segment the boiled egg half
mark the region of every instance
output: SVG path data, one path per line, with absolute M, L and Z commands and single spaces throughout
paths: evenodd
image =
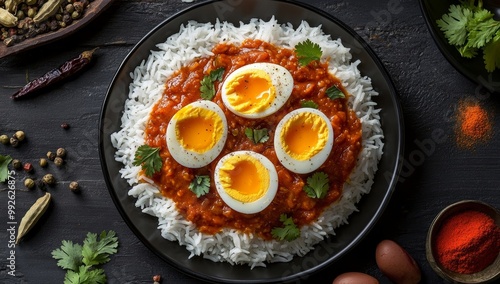
M 221 97 L 225 106 L 232 112 L 239 116 L 252 119 L 266 117 L 278 111 L 286 102 L 292 93 L 293 87 L 293 78 L 290 72 L 285 68 L 277 64 L 269 63 L 254 63 L 241 67 L 228 75 L 223 84 L 221 92 Z
M 274 138 L 274 148 L 279 161 L 284 167 L 293 172 L 301 174 L 309 173 L 320 167 L 327 159 L 333 146 L 334 139 L 334 135 L 331 123 L 324 113 L 316 109 L 308 108 L 301 108 L 288 113 L 277 125 Z
M 180 164 L 189 168 L 199 168 L 208 165 L 220 154 L 224 147 L 227 137 L 227 120 L 221 108 L 215 102 L 204 100 L 196 101 L 181 108 L 171 119 L 167 127 L 166 134 L 167 146 L 170 153 L 175 160 Z
M 262 155 L 252 151 L 244 150 L 232 152 L 222 157 L 216 165 L 214 175 L 216 190 L 223 201 L 230 207 L 236 211 L 247 214 L 251 214 L 259 212 L 263 210 L 271 203 L 275 196 L 278 188 L 278 177 L 277 172 L 273 164 L 269 159 Z

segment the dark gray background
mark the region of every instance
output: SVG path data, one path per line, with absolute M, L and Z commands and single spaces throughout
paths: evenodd
M 191 5 L 180 1 L 118 1 L 88 26 L 70 37 L 45 46 L 0 60 L 0 134 L 11 134 L 20 128 L 26 132 L 27 140 L 17 149 L 0 145 L 0 154 L 9 155 L 35 164 L 48 151 L 54 151 L 59 147 L 66 147 L 69 152 L 65 168 L 59 169 L 52 165 L 47 169 L 35 168 L 34 176 L 40 177 L 46 172 L 52 172 L 59 182 L 51 191 L 57 196 L 46 216 L 22 244 L 16 247 L 16 278 L 7 275 L 8 240 L 7 223 L 7 195 L 5 183 L 0 186 L 0 283 L 61 283 L 65 273 L 51 256 L 51 251 L 58 247 L 63 239 L 81 243 L 87 232 L 99 232 L 103 230 L 115 230 L 119 236 L 120 246 L 119 253 L 111 257 L 111 262 L 103 266 L 110 283 L 152 283 L 152 275 L 161 274 L 165 283 L 203 283 L 173 269 L 146 248 L 132 233 L 121 218 L 108 193 L 101 170 L 98 152 L 98 119 L 107 88 L 120 63 L 135 44 L 154 27 L 166 18 Z M 405 162 L 395 194 L 383 217 L 373 231 L 348 257 L 299 283 L 330 283 L 339 273 L 347 271 L 362 271 L 374 276 L 383 283 L 390 283 L 377 268 L 374 257 L 376 244 L 383 239 L 391 239 L 401 244 L 415 258 L 422 270 L 423 283 L 439 283 L 443 282 L 431 269 L 425 258 L 425 240 L 428 227 L 437 213 L 448 204 L 464 199 L 478 199 L 500 208 L 500 181 L 500 143 L 496 130 L 499 120 L 496 115 L 500 110 L 498 94 L 491 94 L 462 76 L 449 64 L 438 50 L 429 33 L 417 1 L 378 0 L 342 2 L 338 1 L 316 0 L 306 2 L 333 15 L 355 30 L 374 50 L 388 70 L 400 95 L 406 126 Z M 96 46 L 100 47 L 95 65 L 82 75 L 44 94 L 28 100 L 13 102 L 9 96 L 26 82 L 26 77 L 34 78 L 80 53 Z M 453 131 L 456 120 L 453 115 L 461 99 L 477 100 L 494 115 L 495 124 L 492 140 L 471 150 L 457 148 Z M 24 172 L 17 172 L 16 217 L 18 221 L 37 197 L 43 194 L 38 190 L 29 192 L 21 191 Z M 72 179 L 81 183 L 82 193 L 76 196 L 66 188 Z M 59 126 L 66 121 L 72 127 L 65 131 Z M 433 133 L 445 133 L 438 141 L 433 137 Z

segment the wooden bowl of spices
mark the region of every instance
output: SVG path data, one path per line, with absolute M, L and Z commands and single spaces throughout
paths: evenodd
M 490 283 L 500 279 L 500 211 L 484 202 L 472 200 L 465 200 L 450 205 L 443 209 L 434 219 L 427 234 L 426 247 L 427 260 L 436 273 L 446 280 L 456 283 Z

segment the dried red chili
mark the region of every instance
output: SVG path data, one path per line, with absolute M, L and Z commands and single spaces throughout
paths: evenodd
M 98 48 L 91 50 L 82 52 L 79 56 L 68 61 L 67 61 L 57 68 L 51 70 L 40 77 L 31 81 L 22 88 L 12 95 L 11 98 L 15 100 L 37 92 L 64 80 L 78 73 L 86 67 L 88 66 L 91 61 L 93 53 Z

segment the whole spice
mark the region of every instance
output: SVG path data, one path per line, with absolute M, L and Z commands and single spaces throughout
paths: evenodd
M 48 163 L 47 159 L 43 158 L 41 158 L 39 162 L 39 165 L 43 168 L 47 167 Z
M 63 123 L 61 124 L 61 128 L 62 128 L 66 130 L 68 130 L 70 127 L 71 126 L 67 123 Z
M 13 168 L 17 170 L 20 170 L 23 166 L 20 160 L 16 159 L 13 159 L 11 163 L 12 163 Z
M 35 186 L 35 182 L 34 180 L 30 178 L 26 178 L 24 181 L 24 184 L 26 188 L 31 189 Z
M 24 164 L 23 167 L 24 170 L 29 173 L 33 171 L 33 166 L 32 164 L 27 162 L 27 163 Z
M 66 0 L 48 0 L 48 1 L 44 3 L 38 12 L 33 19 L 33 21 L 37 24 L 38 24 L 46 20 L 51 16 L 55 14 L 58 11 L 62 4 Z
M 36 201 L 29 209 L 21 220 L 18 230 L 16 241 L 17 245 L 21 239 L 29 232 L 38 221 L 45 212 L 50 204 L 51 198 L 51 194 L 46 191 L 45 195 L 36 200 Z
M 154 284 L 159 284 L 161 280 L 161 276 L 159 275 L 155 275 L 154 274 L 153 279 Z
M 64 164 L 64 160 L 60 157 L 56 157 L 54 160 L 54 164 L 59 167 L 60 167 Z
M 31 81 L 11 96 L 12 99 L 19 99 L 26 96 L 37 92 L 55 84 L 76 74 L 83 69 L 88 66 L 91 61 L 92 56 L 96 49 L 91 50 L 82 52 L 79 56 L 68 61 L 64 63 L 57 68 L 51 70 L 45 74 L 38 78 Z
M 54 185 L 56 181 L 54 176 L 51 174 L 47 174 L 45 175 L 44 175 L 42 179 L 45 184 L 50 185 Z
M 76 192 L 75 193 L 80 191 L 79 183 L 75 181 L 73 181 L 69 184 L 69 188 L 72 192 Z
M 18 22 L 18 18 L 14 15 L 5 9 L 1 8 L 0 9 L 0 25 L 1 25 L 5 27 L 12 27 L 16 26 Z
M 56 153 L 54 153 L 50 151 L 48 151 L 46 155 L 49 160 L 54 161 L 55 157 L 56 157 Z
M 19 4 L 23 2 L 23 0 L 5 0 L 5 7 L 10 13 L 15 14 L 17 12 L 17 8 Z
M 66 150 L 63 148 L 58 148 L 56 151 L 56 157 L 59 157 L 64 158 L 66 155 Z
M 14 137 L 18 139 L 19 141 L 23 141 L 25 138 L 25 133 L 22 131 L 20 130 L 15 132 Z
M 491 138 L 492 130 L 492 125 L 489 113 L 482 106 L 477 103 L 466 101 L 459 102 L 456 132 L 457 142 L 460 147 L 467 148 L 471 148 L 477 144 L 477 143 L 484 142 Z
M 19 144 L 19 140 L 15 137 L 11 137 L 9 141 L 12 147 L 17 147 Z
M 469 274 L 482 271 L 494 261 L 500 252 L 500 229 L 491 217 L 482 212 L 474 210 L 465 210 L 446 219 L 438 233 L 434 249 L 439 263 L 444 267 L 452 271 L 463 274 Z
M 8 145 L 10 143 L 10 139 L 7 135 L 3 134 L 4 135 L 0 135 L 0 143 L 5 144 L 3 145 Z

